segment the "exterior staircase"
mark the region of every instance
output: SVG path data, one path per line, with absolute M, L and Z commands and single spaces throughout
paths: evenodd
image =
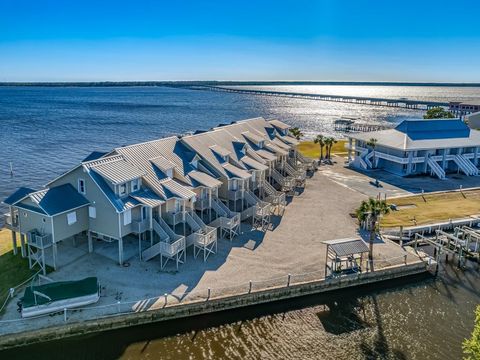
M 142 251 L 142 261 L 148 261 L 157 256 L 163 254 L 168 256 L 173 255 L 185 248 L 185 241 L 184 237 L 177 234 L 168 226 L 161 217 L 158 221 L 153 218 L 153 229 L 154 233 L 158 235 L 161 240 L 150 247 Z
M 443 180 L 444 179 L 446 178 L 445 172 L 441 166 L 434 160 L 432 158 L 428 158 L 427 163 L 431 170 L 438 178 Z
M 477 176 L 479 175 L 479 171 L 477 167 L 467 158 L 463 155 L 459 154 L 455 155 L 454 155 L 453 159 L 454 161 L 462 172 L 468 176 Z

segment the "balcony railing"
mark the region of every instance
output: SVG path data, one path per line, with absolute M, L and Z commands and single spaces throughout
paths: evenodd
M 19 226 L 17 218 L 15 217 L 12 219 L 11 213 L 5 213 L 4 216 L 4 222 L 6 227 L 11 230 L 16 230 L 18 227 Z
M 183 221 L 183 212 L 175 212 L 177 213 L 171 212 L 167 212 L 164 217 L 165 221 L 170 225 L 173 225 L 184 222 Z
M 200 198 L 195 201 L 195 209 L 200 211 L 205 210 L 209 208 L 210 208 L 209 198 Z
M 243 194 L 244 190 L 242 189 L 239 189 L 235 190 L 228 190 L 227 195 L 228 200 L 230 200 L 235 201 L 243 198 Z
M 132 231 L 135 233 L 140 234 L 148 230 L 150 230 L 150 223 L 147 219 L 143 219 L 145 220 L 132 221 Z
M 29 245 L 38 248 L 46 248 L 52 245 L 53 243 L 53 239 L 51 234 L 43 234 L 36 230 L 35 230 L 28 232 L 27 236 Z

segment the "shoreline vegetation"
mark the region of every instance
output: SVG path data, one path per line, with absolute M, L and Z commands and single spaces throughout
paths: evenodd
M 252 85 L 250 86 L 263 85 L 331 85 L 362 86 L 414 86 L 437 87 L 479 87 L 480 83 L 461 83 L 447 82 L 443 83 L 427 82 L 358 82 L 336 81 L 105 81 L 83 82 L 0 82 L 0 86 L 29 86 L 52 87 L 119 87 L 123 86 L 127 87 L 142 86 L 170 86 L 174 87 L 195 86 L 218 86 L 225 85 L 229 86 L 242 85 Z

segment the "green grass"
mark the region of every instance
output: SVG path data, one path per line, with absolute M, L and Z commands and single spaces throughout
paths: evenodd
M 320 156 L 320 148 L 318 144 L 316 144 L 312 141 L 303 141 L 298 145 L 298 149 L 302 155 L 306 156 L 306 157 L 318 159 Z M 344 146 L 347 140 L 338 140 L 338 142 L 333 145 L 332 150 L 332 155 L 337 154 L 335 155 L 339 155 L 348 154 Z M 323 150 L 325 157 L 325 146 Z
M 460 191 L 435 194 L 429 194 L 404 197 L 387 200 L 388 204 L 394 204 L 398 206 L 405 206 L 405 208 L 397 211 L 392 211 L 381 219 L 381 227 L 392 227 L 420 225 L 433 223 L 480 214 L 480 190 Z
M 19 247 L 17 255 L 13 255 L 11 234 L 10 230 L 4 229 L 0 229 L 0 306 L 2 306 L 4 302 L 9 289 L 18 285 L 30 278 L 38 270 L 30 270 L 28 264 L 28 260 L 21 257 Z M 17 236 L 17 242 L 19 245 L 19 240 Z

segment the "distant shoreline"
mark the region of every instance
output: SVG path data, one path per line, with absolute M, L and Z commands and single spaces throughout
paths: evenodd
M 355 82 L 333 81 L 117 81 L 101 81 L 97 82 L 0 82 L 0 87 L 17 87 L 21 86 L 30 87 L 133 87 L 137 86 L 146 87 L 164 86 L 173 87 L 204 86 L 227 85 L 233 86 L 240 85 L 254 86 L 263 85 L 275 86 L 282 85 L 330 85 L 367 86 L 414 86 L 437 87 L 480 87 L 480 83 L 450 83 L 452 82 L 440 83 L 412 82 Z

